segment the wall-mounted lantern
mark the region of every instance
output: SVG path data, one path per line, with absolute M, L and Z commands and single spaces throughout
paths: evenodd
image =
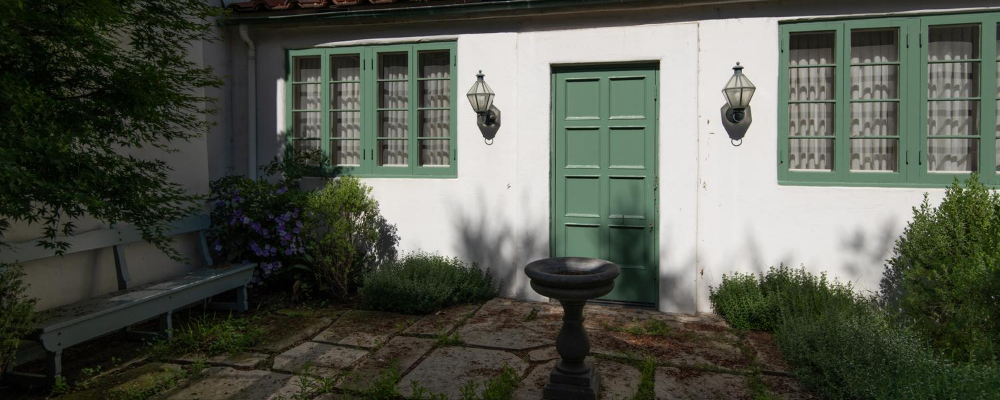
M 722 108 L 723 124 L 729 135 L 734 146 L 738 146 L 742 143 L 742 139 L 745 135 L 748 128 L 752 121 L 750 102 L 755 91 L 755 87 L 743 73 L 743 67 L 737 62 L 732 76 L 722 91 L 728 103 Z
M 467 96 L 473 109 L 478 114 L 478 124 L 487 144 L 491 144 L 500 125 L 500 110 L 493 105 L 495 94 L 489 86 L 484 80 L 484 74 L 480 70 L 477 76 L 477 80 L 467 94 Z

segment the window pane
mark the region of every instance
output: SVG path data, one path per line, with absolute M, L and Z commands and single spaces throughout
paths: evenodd
M 360 57 L 356 54 L 350 54 L 346 55 L 333 55 L 330 57 L 331 65 L 331 80 L 336 81 L 356 81 L 360 80 Z
M 877 66 L 854 66 L 850 68 L 851 76 L 851 99 L 898 99 L 899 95 L 898 87 L 899 85 L 899 66 L 893 65 L 881 65 Z
M 824 170 L 829 171 L 833 169 L 834 143 L 834 139 L 790 139 L 789 169 L 794 170 Z
M 834 100 L 835 92 L 834 84 L 835 80 L 835 67 L 814 67 L 812 68 L 793 68 L 789 69 L 789 101 L 824 100 Z
M 305 138 L 318 139 L 321 137 L 321 118 L 322 114 L 319 112 L 295 112 L 293 115 L 293 137 L 297 139 Z
M 978 136 L 980 120 L 979 114 L 979 101 L 974 100 L 972 101 L 934 101 L 928 102 L 928 134 L 933 136 L 944 135 Z
M 978 139 L 929 139 L 928 144 L 927 166 L 929 172 L 973 172 L 977 171 L 978 159 Z
M 361 150 L 360 140 L 331 140 L 331 148 L 332 156 L 331 163 L 335 166 L 356 166 L 360 165 L 361 158 L 360 154 Z
M 294 82 L 321 82 L 321 62 L 319 56 L 311 56 L 309 57 L 294 57 Z
M 835 42 L 835 32 L 812 32 L 808 33 L 791 33 L 789 47 L 790 51 L 789 58 L 789 64 L 793 66 L 803 65 L 832 64 L 835 62 L 834 52 Z
M 851 151 L 851 159 L 850 163 L 852 171 L 897 171 L 898 167 L 898 139 L 851 139 L 850 143 Z
M 379 108 L 408 108 L 408 96 L 409 82 L 402 81 L 400 82 L 379 82 Z
M 420 140 L 420 166 L 446 166 L 450 165 L 450 140 Z
M 419 112 L 420 116 L 420 128 L 419 137 L 449 137 L 450 133 L 450 111 L 446 110 L 425 110 Z
M 898 136 L 899 105 L 896 102 L 856 102 L 851 104 L 851 136 Z
M 319 110 L 321 107 L 321 84 L 293 84 L 293 108 L 299 110 L 309 109 L 310 110 Z
M 851 63 L 857 64 L 862 63 L 874 63 L 899 62 L 898 32 L 896 28 L 891 29 L 871 30 L 852 30 L 851 37 Z
M 928 98 L 978 97 L 980 93 L 980 62 L 960 62 L 956 63 L 928 64 Z
M 400 53 L 379 53 L 379 79 L 408 79 L 408 55 L 405 51 Z
M 834 113 L 835 105 L 831 103 L 811 103 L 807 104 L 789 104 L 789 136 L 830 136 L 834 135 Z
M 348 110 L 360 110 L 361 108 L 360 83 L 338 83 L 334 84 L 331 84 L 331 109 Z
M 408 137 L 408 111 L 379 111 L 378 115 L 379 125 L 378 137 L 404 138 Z
M 451 80 L 429 80 L 427 81 L 420 81 L 420 107 L 445 108 L 450 107 L 451 93 Z
M 928 48 L 928 61 L 937 61 L 971 59 L 976 59 L 980 58 L 980 29 L 978 24 L 971 25 L 935 26 L 929 27 Z
M 378 142 L 378 165 L 385 166 L 404 166 L 408 165 L 407 140 L 380 140 Z
M 331 112 L 331 137 L 342 138 L 360 138 L 361 134 L 361 112 Z
M 446 50 L 444 51 L 419 51 L 420 78 L 450 78 L 450 52 Z

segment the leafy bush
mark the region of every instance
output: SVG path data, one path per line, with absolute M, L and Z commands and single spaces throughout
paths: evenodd
M 914 333 L 891 322 L 880 314 L 829 311 L 818 316 L 804 316 L 791 319 L 775 333 L 776 344 L 792 366 L 795 377 L 822 397 L 832 399 L 981 399 L 996 398 L 1000 392 L 1000 368 L 971 364 L 956 364 L 940 356 Z
M 398 312 L 409 314 L 426 314 L 450 305 L 487 300 L 498 296 L 498 286 L 494 282 L 489 270 L 482 271 L 474 264 L 468 267 L 459 259 L 421 253 L 407 254 L 396 262 L 388 263 L 366 276 L 360 291 L 362 307 L 367 309 Z
M 19 265 L 0 263 L 0 375 L 4 372 L 6 367 L 14 359 L 20 339 L 32 329 L 33 316 L 35 300 L 27 297 L 23 294 L 27 286 L 22 281 L 23 274 Z
M 305 249 L 302 209 L 306 194 L 298 189 L 298 181 L 286 178 L 274 183 L 267 181 L 267 175 L 276 175 L 285 169 L 276 161 L 265 167 L 266 175 L 256 180 L 240 176 L 229 176 L 221 178 L 211 183 L 212 225 L 208 236 L 213 255 L 220 258 L 222 262 L 235 263 L 253 262 L 260 264 L 252 281 L 256 285 L 262 284 L 276 273 L 296 264 L 303 256 Z
M 732 327 L 739 330 L 752 330 L 773 332 L 789 317 L 806 315 L 815 316 L 827 310 L 858 310 L 866 306 L 855 296 L 850 285 L 828 280 L 824 273 L 817 276 L 808 273 L 804 268 L 794 269 L 781 265 L 777 268 L 771 267 L 767 274 L 761 274 L 759 281 L 755 275 L 735 273 L 730 275 L 724 275 L 722 283 L 718 288 L 712 288 L 710 292 L 710 300 L 715 311 L 725 318 Z
M 370 195 L 371 189 L 355 177 L 342 177 L 309 195 L 306 202 L 306 222 L 308 235 L 307 248 L 313 260 L 312 272 L 320 289 L 327 291 L 339 298 L 345 298 L 355 291 L 366 271 L 395 258 L 395 244 L 399 241 L 395 234 L 395 227 L 387 223 L 380 213 L 378 202 Z
M 896 243 L 893 256 L 888 262 L 881 286 L 884 303 L 900 313 L 904 321 L 929 340 L 933 346 L 957 361 L 991 361 L 1000 356 L 1000 196 L 992 192 L 973 175 L 963 187 L 956 178 L 938 207 L 930 207 L 926 194 L 920 208 L 914 208 L 912 220 Z

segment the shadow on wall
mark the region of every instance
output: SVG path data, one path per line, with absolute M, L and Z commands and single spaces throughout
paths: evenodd
M 476 201 L 472 203 L 452 204 L 451 208 L 457 212 L 451 220 L 454 230 L 458 233 L 455 246 L 460 259 L 477 264 L 481 268 L 489 268 L 495 279 L 501 282 L 501 295 L 519 298 L 538 297 L 527 283 L 527 279 L 523 275 L 523 261 L 517 256 L 528 257 L 539 254 L 548 254 L 548 240 L 537 240 L 537 235 L 525 234 L 518 238 L 515 232 L 516 226 L 514 219 L 503 217 L 505 210 L 491 209 L 502 205 L 490 203 L 481 189 L 476 191 Z

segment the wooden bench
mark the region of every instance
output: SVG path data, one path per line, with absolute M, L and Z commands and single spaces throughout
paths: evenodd
M 168 280 L 133 286 L 130 277 L 123 245 L 142 241 L 140 230 L 130 227 L 95 230 L 59 239 L 71 244 L 67 254 L 112 247 L 119 291 L 102 296 L 44 311 L 36 315 L 35 329 L 27 339 L 39 343 L 46 363 L 45 375 L 8 371 L 11 376 L 25 380 L 43 380 L 51 385 L 61 375 L 61 357 L 63 350 L 74 345 L 111 333 L 154 318 L 159 318 L 159 330 L 155 332 L 142 332 L 129 330 L 129 335 L 136 337 L 156 337 L 170 339 L 172 328 L 171 316 L 173 311 L 191 304 L 208 299 L 212 308 L 242 311 L 248 310 L 247 287 L 253 275 L 255 264 L 236 265 L 225 268 L 208 268 L 213 264 L 204 233 L 211 223 L 208 215 L 200 215 L 178 221 L 167 231 L 168 236 L 197 232 L 199 237 L 199 249 L 204 267 Z M 0 263 L 26 262 L 55 256 L 53 250 L 37 246 L 35 239 L 0 250 Z M 227 303 L 211 302 L 210 297 L 231 290 L 236 290 L 236 301 Z M 22 354 L 14 367 L 25 362 Z

